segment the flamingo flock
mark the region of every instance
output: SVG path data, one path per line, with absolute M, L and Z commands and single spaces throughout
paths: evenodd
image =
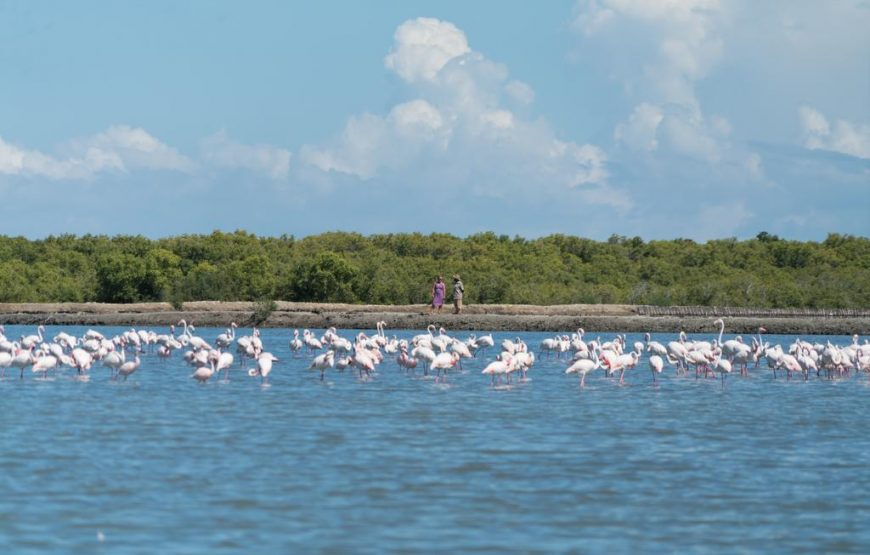
M 743 378 L 758 370 L 771 372 L 774 379 L 841 379 L 864 372 L 870 373 L 870 341 L 859 342 L 857 334 L 847 346 L 798 340 L 786 346 L 765 342 L 763 326 L 746 342 L 742 336 L 724 338 L 725 321 L 717 318 L 718 336 L 711 340 L 691 340 L 681 331 L 677 339 L 663 343 L 655 340 L 650 333 L 630 345 L 623 333 L 602 341 L 600 336 L 588 341 L 582 327 L 569 334 L 559 334 L 542 340 L 535 351 L 519 337 L 501 340 L 498 353 L 490 359 L 487 353 L 497 345 L 491 334 L 461 338 L 449 335 L 446 329 L 430 325 L 425 332 L 405 339 L 386 336 L 386 322 L 377 322 L 375 333 L 357 332 L 347 337 L 333 326 L 319 335 L 310 330 L 294 330 L 288 344 L 292 359 L 310 357 L 307 370 L 319 373 L 319 381 L 325 381 L 327 373 L 351 371 L 359 380 L 371 380 L 385 360 L 410 377 L 419 371 L 437 384 L 447 384 L 450 374 L 467 371 L 462 362 L 473 364 L 483 359 L 481 374 L 488 377 L 493 388 L 525 382 L 536 360 L 547 360 L 551 366 L 564 359 L 564 375 L 577 377 L 583 389 L 588 377 L 600 374 L 603 379 L 615 378 L 621 386 L 627 374 L 639 368 L 645 356 L 652 383 L 657 384 L 669 366 L 677 377 L 700 379 L 719 378 L 724 389 L 727 377 L 737 372 Z M 268 386 L 269 377 L 279 358 L 265 349 L 259 329 L 253 328 L 250 335 L 235 335 L 239 326 L 234 322 L 211 343 L 196 334 L 194 326 L 182 319 L 163 335 L 151 330 L 131 329 L 108 338 L 97 330 L 88 330 L 79 338 L 62 331 L 49 341 L 43 326 L 38 326 L 35 333 L 11 341 L 0 325 L 0 378 L 5 378 L 7 369 L 15 368 L 23 380 L 26 370 L 42 379 L 70 368 L 78 379 L 88 379 L 96 364 L 108 369 L 110 381 L 127 380 L 141 368 L 143 358 L 156 354 L 160 365 L 180 353 L 180 358 L 193 369 L 189 377 L 202 385 L 215 378 L 228 382 L 233 365 L 252 366 L 244 373 Z

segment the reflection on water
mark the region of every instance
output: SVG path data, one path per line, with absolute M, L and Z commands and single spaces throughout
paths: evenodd
M 717 380 L 675 376 L 669 368 L 654 387 L 644 359 L 624 384 L 590 373 L 585 390 L 563 373 L 567 362 L 539 360 L 529 373 L 530 381 L 492 388 L 480 371 L 496 352 L 450 375 L 447 384 L 403 374 L 391 360 L 382 364 L 374 378 L 360 381 L 352 372 L 320 374 L 306 369 L 310 358 L 294 359 L 288 349 L 290 330 L 262 330 L 266 348 L 278 357 L 267 388 L 235 366 L 227 384 L 216 380 L 200 387 L 177 353 L 167 362 L 149 354 L 127 383 L 108 381 L 108 369 L 95 365 L 89 381 L 77 380 L 69 369 L 47 382 L 12 372 L 0 384 L 4 422 L 0 429 L 0 553 L 93 552 L 99 547 L 112 553 L 173 552 L 189 553 L 323 551 L 394 552 L 738 551 L 870 552 L 870 434 L 863 431 L 870 412 L 868 377 L 786 382 L 759 368 L 746 379 L 733 374 L 724 391 Z M 7 336 L 15 337 L 33 328 L 8 327 Z M 519 334 L 536 346 L 544 334 Z M 223 330 L 197 330 L 210 340 Z M 793 337 L 769 337 L 786 345 Z

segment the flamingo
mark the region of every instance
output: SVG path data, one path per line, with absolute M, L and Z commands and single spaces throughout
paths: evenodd
M 230 368 L 234 361 L 234 357 L 231 353 L 225 352 L 221 352 L 217 359 L 215 368 L 216 372 L 220 372 L 222 370 L 226 370 L 225 374 L 224 381 L 229 382 L 229 374 Z
M 299 330 L 294 328 L 294 338 L 290 341 L 289 346 L 292 352 L 294 357 L 298 357 L 300 352 L 303 347 L 303 342 L 299 338 Z
M 713 363 L 712 371 L 720 373 L 721 379 L 722 387 L 724 390 L 725 384 L 725 379 L 727 375 L 731 373 L 732 367 L 731 363 L 726 359 L 722 358 L 721 354 Z
M 72 352 L 72 357 L 73 365 L 77 370 L 79 374 L 88 372 L 93 363 L 93 356 L 85 350 L 81 348 L 75 348 Z
M 419 346 L 414 348 L 411 352 L 412 357 L 418 360 L 424 360 L 430 363 L 436 358 L 436 353 L 430 348 L 423 346 Z
M 664 363 L 662 357 L 658 355 L 651 355 L 648 362 L 650 367 L 654 382 L 655 384 L 657 381 L 657 374 L 661 374 L 663 370 Z
M 522 376 L 522 380 L 526 380 L 526 375 L 528 371 L 534 363 L 535 358 L 533 353 L 525 351 L 522 351 L 515 354 L 513 358 L 513 369 L 521 372 Z
M 446 333 L 446 331 L 443 327 L 439 329 L 439 335 L 436 337 L 434 337 L 430 340 L 433 346 L 433 351 L 436 347 L 441 354 L 446 351 L 449 344 L 451 343 L 452 339 Z M 434 329 L 434 326 L 431 327 Z
M 667 357 L 668 353 L 668 349 L 663 345 L 660 342 L 651 340 L 651 333 L 645 333 L 646 348 L 647 352 L 649 352 L 660 357 Z
M 194 372 L 190 377 L 197 380 L 200 384 L 204 384 L 216 373 L 216 369 L 214 360 L 212 359 L 207 364 L 198 366 Z
M 16 349 L 20 348 L 20 342 L 10 342 L 7 338 L 3 337 L 0 340 L 0 352 L 6 352 L 11 354 L 15 352 Z
M 482 374 L 491 376 L 491 382 L 493 387 L 502 375 L 507 375 L 512 365 L 512 356 L 507 353 L 502 353 L 496 360 L 490 363 L 487 367 L 482 370 Z
M 234 322 L 231 322 L 230 327 L 225 333 L 221 334 L 216 338 L 215 343 L 218 347 L 223 348 L 227 348 L 234 341 L 235 337 L 235 331 L 238 325 Z
M 123 376 L 125 381 L 127 381 L 128 377 L 132 374 L 140 367 L 141 361 L 138 355 L 136 355 L 133 361 L 127 361 L 120 365 L 117 370 L 119 376 Z
M 43 333 L 45 328 L 42 324 L 37 327 L 37 334 L 34 335 L 24 336 L 21 338 L 20 343 L 21 347 L 25 349 L 30 349 L 34 347 L 38 344 L 43 342 Z
M 5 374 L 6 368 L 10 367 L 14 358 L 10 352 L 0 351 L 0 379 L 5 378 Z
M 778 363 L 780 367 L 784 367 L 787 372 L 787 379 L 790 380 L 792 373 L 799 372 L 804 375 L 806 382 L 808 376 L 803 367 L 795 356 L 788 353 L 784 353 Z
M 553 351 L 557 351 L 558 347 L 559 340 L 555 338 L 546 338 L 541 341 L 539 348 L 539 355 L 541 355 L 545 352 L 547 352 L 549 360 L 552 355 Z M 557 356 L 558 359 L 558 353 Z
M 814 353 L 815 351 L 808 350 L 810 351 L 805 351 L 796 358 L 801 367 L 804 374 L 805 380 L 807 380 L 810 371 L 814 371 L 817 375 L 819 371 L 816 361 L 809 353 Z
M 321 349 L 322 347 L 322 342 L 315 337 L 310 331 L 306 329 L 303 333 L 303 341 L 308 348 L 311 353 Z
M 493 347 L 495 344 L 494 340 L 491 334 L 490 334 L 474 338 L 480 352 L 481 351 L 485 351 Z
M 58 358 L 53 355 L 44 355 L 39 357 L 35 360 L 31 369 L 33 373 L 39 372 L 43 372 L 43 379 L 46 379 L 48 371 L 56 368 L 58 364 Z
M 187 340 L 190 345 L 198 349 L 211 350 L 211 346 L 201 337 L 192 335 L 191 331 L 195 331 L 195 326 L 187 324 L 186 320 L 183 319 L 179 321 L 177 325 L 185 327 L 182 336 L 187 336 Z
M 437 384 L 441 375 L 443 369 L 444 372 L 443 381 L 446 381 L 447 371 L 449 369 L 456 365 L 460 358 L 460 355 L 456 352 L 441 352 L 431 362 L 429 368 L 430 371 L 438 371 L 435 380 Z
M 341 358 L 336 359 L 335 363 L 335 367 L 339 372 L 343 372 L 347 367 L 352 366 L 353 362 L 353 358 L 350 356 L 346 356 Z
M 400 367 L 407 369 L 415 369 L 419 361 L 415 358 L 408 355 L 408 349 L 407 345 L 400 345 L 400 353 L 397 358 L 397 362 Z
M 460 369 L 463 369 L 461 359 L 464 358 L 473 358 L 473 356 L 466 344 L 461 341 L 457 339 L 453 339 L 453 340 L 449 347 L 451 351 L 457 353 L 459 356 L 459 365 Z
M 580 388 L 585 387 L 585 376 L 589 373 L 599 368 L 601 365 L 600 361 L 596 352 L 592 350 L 591 355 L 592 358 L 582 358 L 575 361 L 565 370 L 566 375 L 574 373 L 580 375 Z
M 170 357 L 173 349 L 166 344 L 158 346 L 157 352 L 158 356 L 163 360 L 164 360 Z
M 688 367 L 686 357 L 689 351 L 685 344 L 685 333 L 680 331 L 680 341 L 672 341 L 667 344 L 667 357 L 670 362 L 678 366 L 678 372 L 687 371 Z
M 358 348 L 352 358 L 352 366 L 356 367 L 359 371 L 359 377 L 363 378 L 363 373 L 364 371 L 368 377 L 375 369 L 375 361 L 370 352 L 363 348 Z
M 272 369 L 273 363 L 280 360 L 269 352 L 260 352 L 257 358 L 257 368 L 248 370 L 249 376 L 253 377 L 260 376 L 262 383 L 268 383 L 268 377 Z
M 10 366 L 12 366 L 20 369 L 20 379 L 23 379 L 24 372 L 24 368 L 32 365 L 35 361 L 31 349 L 24 350 L 26 349 L 19 348 L 13 358 Z
M 334 367 L 335 363 L 335 353 L 333 350 L 329 350 L 324 353 L 314 358 L 309 367 L 309 369 L 318 370 L 320 371 L 320 381 L 324 380 L 325 369 Z
M 614 359 L 609 360 L 606 367 L 610 370 L 611 373 L 620 370 L 620 384 L 624 384 L 624 375 L 626 370 L 633 369 L 636 365 L 639 359 L 638 353 L 634 351 L 627 354 L 620 355 Z

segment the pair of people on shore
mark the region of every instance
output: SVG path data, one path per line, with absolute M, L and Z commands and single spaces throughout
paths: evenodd
M 446 287 L 443 276 L 438 276 L 435 280 L 432 291 L 432 298 L 431 307 L 433 311 L 441 312 L 444 302 L 446 294 Z M 464 292 L 464 286 L 460 278 L 459 274 L 453 274 L 453 294 L 454 314 L 459 314 L 462 309 L 462 304 Z

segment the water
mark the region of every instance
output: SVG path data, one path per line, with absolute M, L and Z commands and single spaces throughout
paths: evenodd
M 267 388 L 235 366 L 227 383 L 195 384 L 177 352 L 166 365 L 151 354 L 127 383 L 108 382 L 108 369 L 95 365 L 88 383 L 73 381 L 70 369 L 46 382 L 11 370 L 0 384 L 0 553 L 104 553 L 461 552 L 742 552 L 868 553 L 870 547 L 870 446 L 868 377 L 786 382 L 759 368 L 748 379 L 733 375 L 723 390 L 718 380 L 677 377 L 667 368 L 659 386 L 654 388 L 644 359 L 623 385 L 591 373 L 585 390 L 563 372 L 566 362 L 538 360 L 526 383 L 493 390 L 476 360 L 442 386 L 403 375 L 391 361 L 381 365 L 375 379 L 361 382 L 350 373 L 329 373 L 325 382 L 288 353 L 289 330 L 262 330 L 265 347 L 279 357 Z M 8 337 L 34 332 L 32 327 L 7 326 Z M 520 333 L 532 346 L 546 334 Z M 203 329 L 197 332 L 210 341 L 222 330 Z M 771 336 L 767 339 L 786 345 L 794 338 Z M 518 335 L 493 334 L 497 340 Z M 49 327 L 47 338 L 62 328 Z M 400 339 L 416 332 L 398 331 Z M 85 328 L 66 328 L 79 335 Z

